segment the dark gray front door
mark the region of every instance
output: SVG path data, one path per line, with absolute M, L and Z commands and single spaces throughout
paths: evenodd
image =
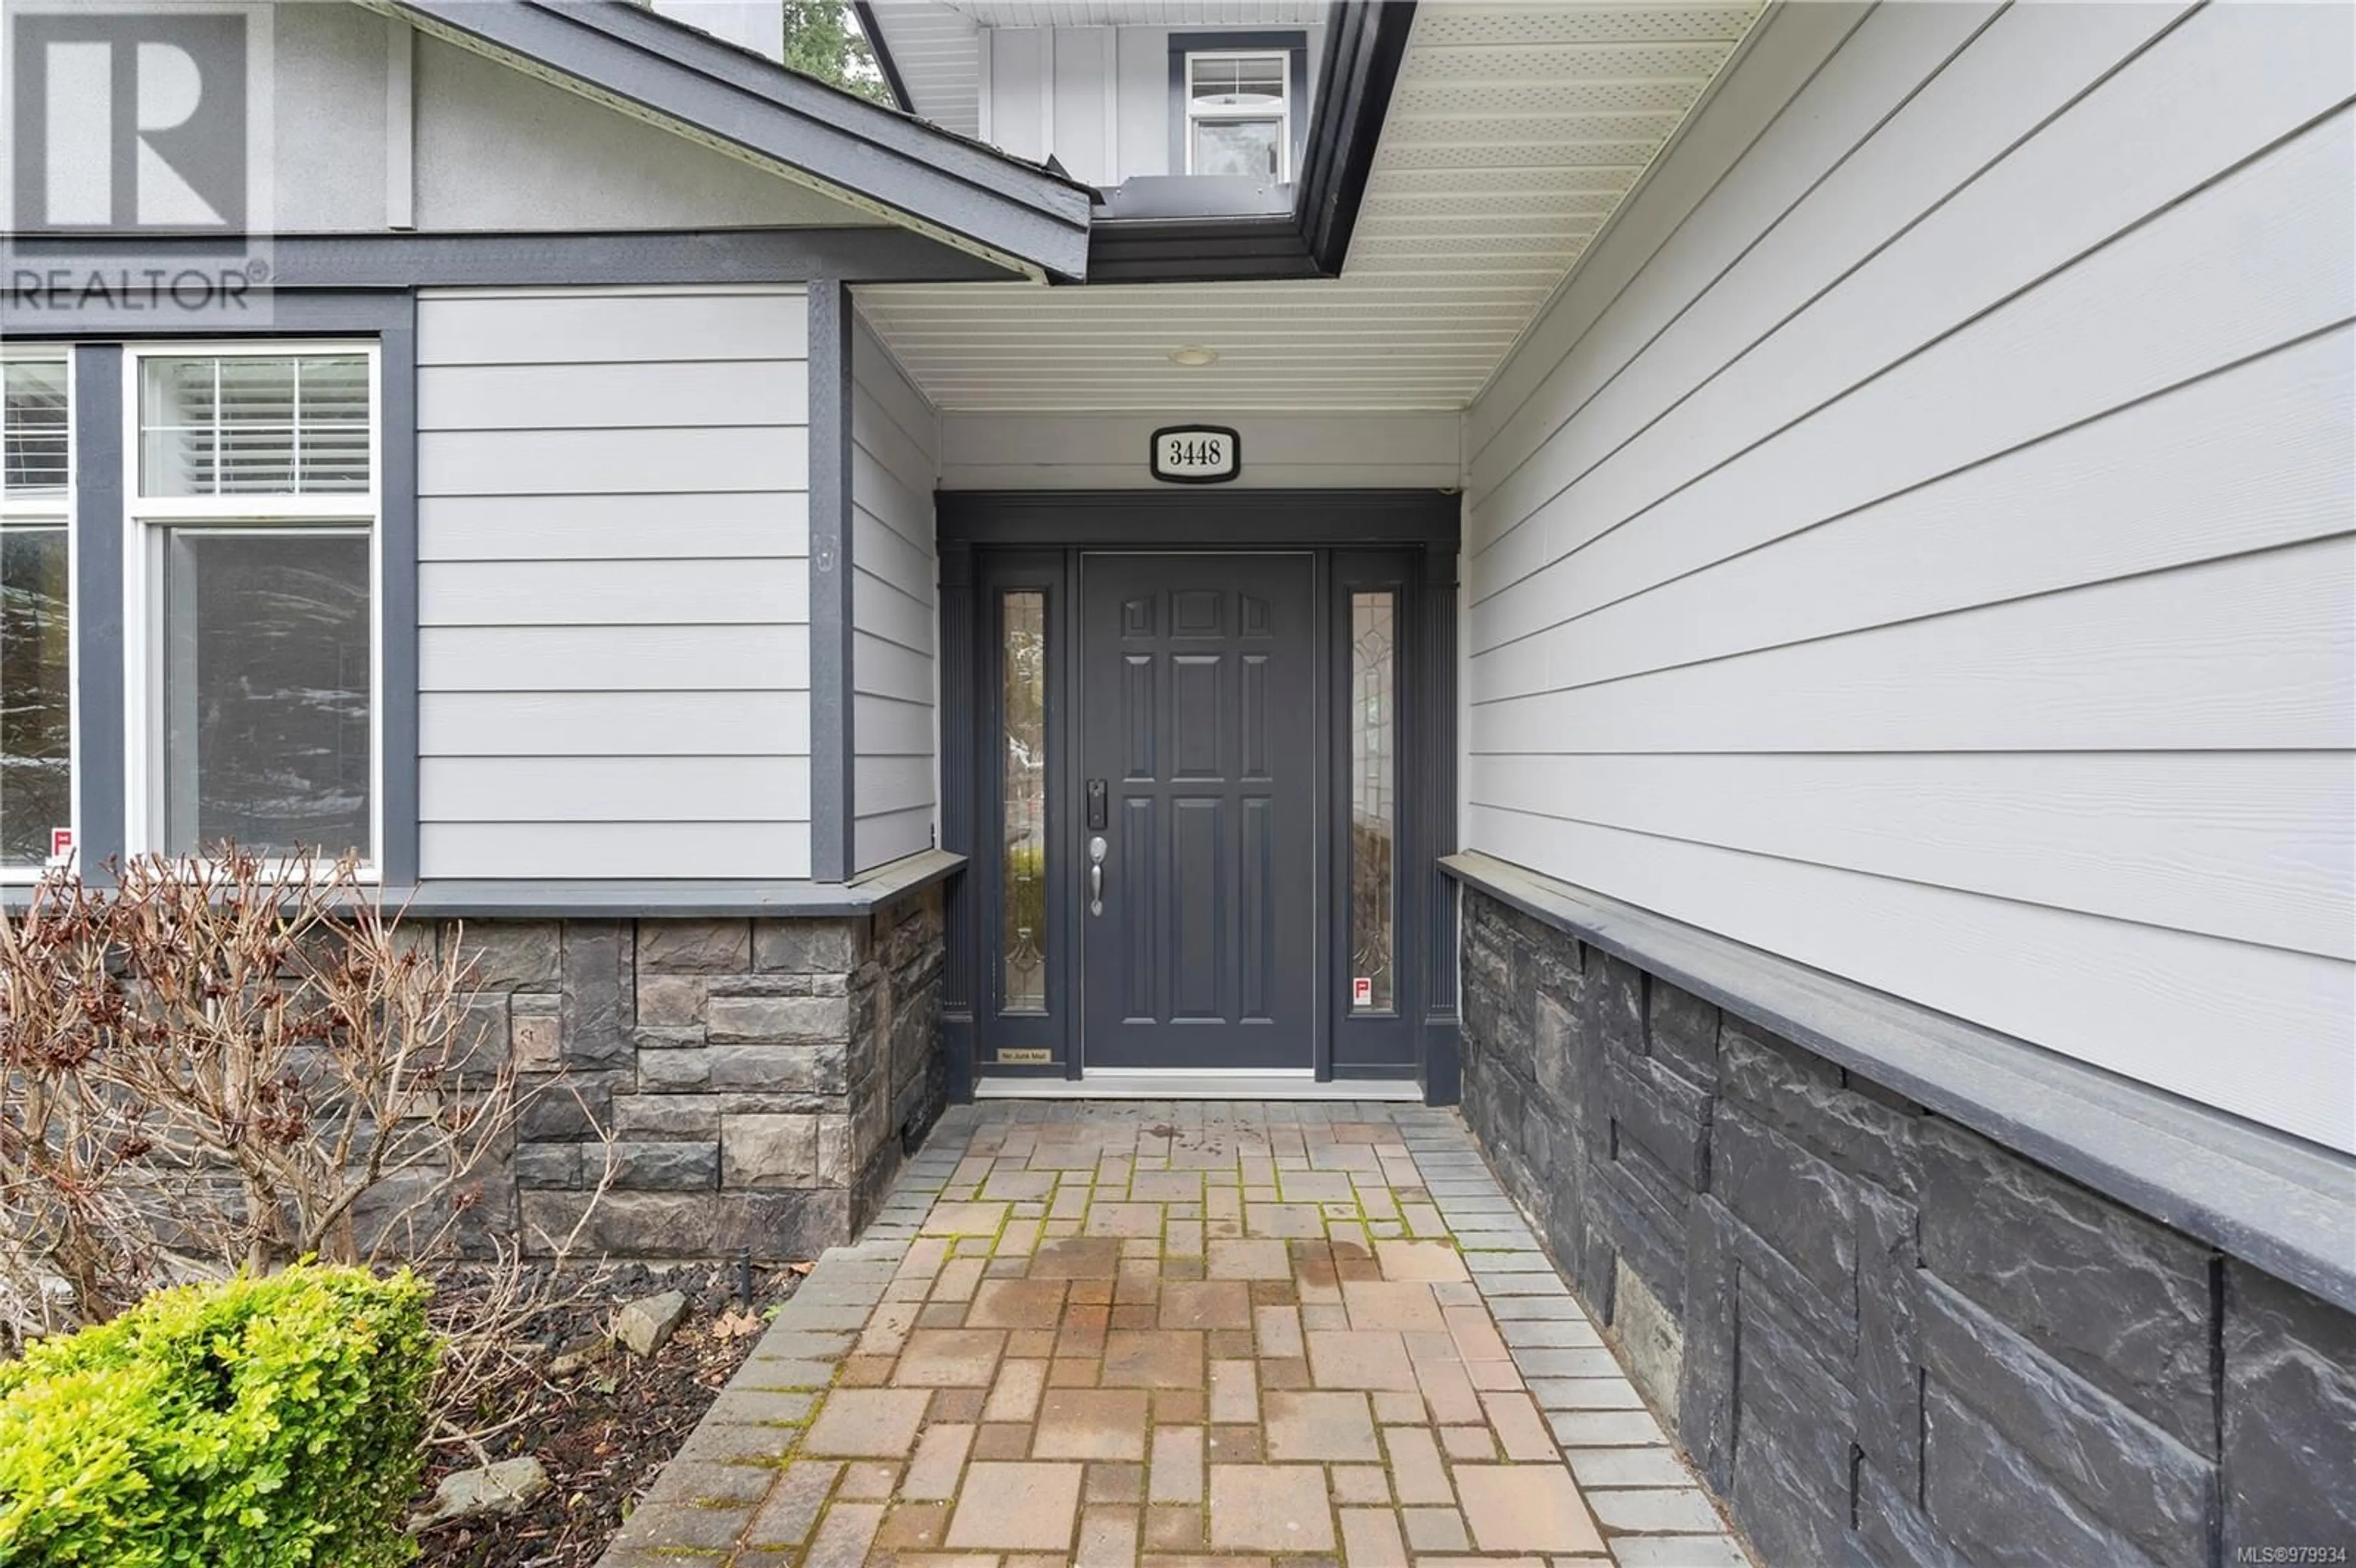
M 1320 744 L 1312 558 L 1303 555 L 1088 555 L 1081 562 L 1079 855 L 1085 1068 L 1310 1068 L 1313 1062 L 1315 849 L 1322 837 L 1314 769 Z M 1100 910 L 1088 901 L 1088 853 L 1092 837 L 1104 839 Z M 1096 783 L 1103 784 L 1102 827 L 1090 824 Z

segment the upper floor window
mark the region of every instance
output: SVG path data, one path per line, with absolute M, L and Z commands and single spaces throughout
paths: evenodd
M 52 835 L 72 825 L 70 580 L 70 363 L 61 350 L 8 351 L 0 360 L 0 875 L 20 880 L 36 874 L 51 854 Z
M 136 350 L 137 435 L 131 503 L 146 652 L 141 660 L 143 744 L 134 750 L 146 807 L 131 846 L 192 854 L 228 841 L 263 854 L 374 855 L 379 793 L 376 770 L 378 440 L 375 351 L 371 345 L 249 345 Z
M 1289 53 L 1280 51 L 1195 51 L 1185 55 L 1186 172 L 1193 175 L 1241 176 L 1282 183 L 1290 178 L 1293 113 Z

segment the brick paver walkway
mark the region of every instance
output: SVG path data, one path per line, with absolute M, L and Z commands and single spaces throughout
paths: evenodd
M 606 1556 L 605 1567 L 853 1568 L 1277 1568 L 1340 1562 L 1353 1568 L 1548 1567 L 1740 1568 L 1744 1559 L 1484 1166 L 1454 1113 L 1379 1104 L 997 1103 L 951 1111 L 909 1166 L 866 1238 L 823 1258 Z

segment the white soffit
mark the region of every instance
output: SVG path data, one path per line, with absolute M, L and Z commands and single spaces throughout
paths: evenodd
M 972 18 L 939 0 L 872 0 L 878 28 L 910 97 L 913 112 L 949 131 L 970 137 L 979 136 L 980 29 Z
M 1328 6 L 1328 0 L 938 0 L 983 26 L 1012 27 L 1073 27 L 1119 26 L 1244 27 L 1321 25 Z
M 1343 277 L 1299 282 L 1046 288 L 998 285 L 905 285 L 861 290 L 869 320 L 936 406 L 948 410 L 1303 410 L 1462 409 L 1472 399 L 1688 113 L 1763 8 L 1760 0 L 1714 4 L 1505 4 L 1425 0 L 1419 9 Z M 1188 343 L 1216 350 L 1215 365 L 1182 368 L 1167 356 Z

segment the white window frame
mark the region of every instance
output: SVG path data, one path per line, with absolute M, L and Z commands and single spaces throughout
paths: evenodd
M 1290 48 L 1265 47 L 1191 50 L 1185 52 L 1182 86 L 1186 174 L 1195 174 L 1195 126 L 1206 123 L 1268 120 L 1271 112 L 1265 106 L 1233 106 L 1198 109 L 1194 79 L 1197 60 L 1274 59 L 1282 90 L 1278 109 L 1278 168 L 1274 181 L 1280 185 L 1292 179 L 1292 123 L 1294 111 L 1291 67 L 1292 57 Z
M 69 343 L 0 345 L 0 363 L 38 362 L 61 364 L 67 389 L 67 471 L 63 495 L 56 501 L 12 501 L 0 485 L 0 522 L 61 526 L 65 531 L 68 561 L 69 819 L 65 825 L 73 832 L 78 853 L 81 837 L 79 812 L 81 761 L 79 549 L 78 531 L 75 526 L 79 468 L 77 409 L 79 401 L 73 346 Z M 33 884 L 44 875 L 46 867 L 0 865 L 0 887 Z
M 125 710 L 125 855 L 134 856 L 159 849 L 166 842 L 166 811 L 163 612 L 166 544 L 171 532 L 272 532 L 286 537 L 344 535 L 364 528 L 369 542 L 369 837 L 359 873 L 364 882 L 379 880 L 385 833 L 384 818 L 383 389 L 380 345 L 375 339 L 206 339 L 128 345 L 123 355 L 123 513 Z M 367 492 L 171 497 L 145 496 L 142 488 L 144 368 L 149 360 L 175 358 L 294 357 L 327 356 L 366 357 L 369 402 L 369 485 Z

